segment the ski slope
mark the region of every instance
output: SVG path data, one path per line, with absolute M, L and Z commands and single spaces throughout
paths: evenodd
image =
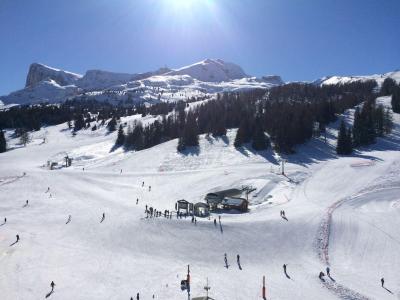
M 271 150 L 259 153 L 246 149 L 239 151 L 233 147 L 235 130 L 229 131 L 226 138 L 200 137 L 200 150 L 177 154 L 175 140 L 138 152 L 124 152 L 120 149 L 110 152 L 117 133 L 107 134 L 104 129 L 94 132 L 84 130 L 72 137 L 65 124 L 46 128 L 33 134 L 33 141 L 26 147 L 20 147 L 14 139 L 11 143 L 12 150 L 0 155 L 0 222 L 7 216 L 7 224 L 0 226 L 0 295 L 2 300 L 29 299 L 43 299 L 50 291 L 50 281 L 56 282 L 55 292 L 47 299 L 129 299 L 139 292 L 142 299 L 185 299 L 188 295 L 180 290 L 180 281 L 185 278 L 188 263 L 191 269 L 192 297 L 205 295 L 204 287 L 208 278 L 211 287 L 210 296 L 215 299 L 261 299 L 262 276 L 266 275 L 267 299 L 400 299 L 400 231 L 400 115 L 394 115 L 395 127 L 392 135 L 348 157 L 337 157 L 333 149 L 337 123 L 328 129 L 327 142 L 317 138 L 298 148 L 297 154 L 286 156 L 285 176 L 280 175 L 279 157 Z M 214 214 L 208 219 L 197 218 L 196 226 L 188 219 L 145 218 L 145 204 L 160 210 L 173 210 L 177 199 L 200 202 L 209 191 L 252 185 L 257 189 L 249 195 L 250 210 L 247 214 L 229 213 L 220 214 L 222 227 L 213 225 Z M 66 153 L 74 159 L 72 167 L 52 170 L 42 167 L 49 160 L 61 162 Z M 321 282 L 317 275 L 330 265 L 332 279 Z M 237 267 L 236 254 L 240 254 L 242 270 Z M 280 210 L 285 210 L 288 222 L 279 216 Z M 224 253 L 227 253 L 229 268 L 224 268 Z M 386 290 L 380 286 L 380 277 L 385 277 Z M 390 96 L 379 100 L 387 106 L 390 102 Z M 11 247 L 17 233 L 21 240 Z M 283 272 L 282 264 L 287 264 L 287 278 Z M 104 211 L 106 220 L 99 223 Z M 65 225 L 70 214 L 72 220 Z M 27 199 L 30 205 L 23 208 Z M 346 117 L 351 119 L 351 110 Z

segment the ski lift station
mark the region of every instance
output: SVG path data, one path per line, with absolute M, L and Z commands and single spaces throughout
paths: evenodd
M 243 213 L 248 211 L 248 200 L 241 197 L 245 191 L 246 195 L 248 190 L 244 189 L 237 189 L 233 188 L 224 190 L 216 191 L 209 193 L 205 196 L 205 202 L 198 202 L 194 204 L 184 199 L 178 200 L 175 205 L 175 209 L 178 213 L 183 213 L 186 215 L 193 215 L 199 217 L 208 217 L 211 211 L 216 211 L 221 212 L 229 210 L 235 210 Z M 253 189 L 249 191 L 253 191 Z
M 208 204 L 211 211 L 214 211 L 219 209 L 224 210 L 237 210 L 241 212 L 247 212 L 248 208 L 248 200 L 241 197 L 243 192 L 243 189 L 238 189 L 232 188 L 234 189 L 229 189 L 208 193 L 205 198 L 205 199 Z

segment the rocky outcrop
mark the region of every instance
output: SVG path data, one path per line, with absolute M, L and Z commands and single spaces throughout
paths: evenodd
M 81 78 L 81 75 L 76 74 L 60 70 L 36 63 L 30 65 L 25 87 L 32 87 L 36 85 L 40 82 L 44 80 L 48 81 L 52 80 L 58 84 L 58 85 L 63 86 L 74 84 L 77 80 Z

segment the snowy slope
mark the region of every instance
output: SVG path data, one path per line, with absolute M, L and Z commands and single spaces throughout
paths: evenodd
M 206 59 L 206 60 L 172 71 L 165 75 L 188 75 L 198 80 L 206 82 L 215 82 L 230 81 L 235 79 L 239 79 L 243 78 L 248 77 L 244 72 L 241 67 L 235 64 L 226 62 L 220 59 Z
M 176 152 L 176 140 L 139 152 L 110 151 L 117 133 L 107 134 L 104 128 L 94 132 L 84 130 L 72 137 L 65 124 L 46 128 L 33 134 L 33 141 L 25 148 L 18 145 L 16 139 L 9 142 L 14 149 L 0 155 L 0 221 L 7 216 L 7 224 L 0 226 L 0 282 L 1 300 L 42 299 L 50 290 L 50 281 L 56 282 L 55 292 L 48 299 L 128 299 L 139 291 L 142 299 L 168 299 L 172 300 L 187 299 L 187 295 L 180 290 L 180 280 L 185 277 L 186 265 L 191 264 L 192 296 L 203 295 L 207 276 L 211 287 L 210 296 L 215 299 L 261 299 L 262 276 L 266 275 L 267 299 L 378 299 L 400 299 L 399 223 L 400 217 L 399 179 L 400 171 L 400 115 L 395 115 L 395 131 L 387 138 L 378 140 L 377 144 L 347 157 L 337 157 L 334 153 L 334 139 L 337 123 L 328 129 L 328 144 L 317 138 L 300 147 L 297 154 L 286 157 L 286 177 L 279 174 L 279 163 L 271 150 L 259 153 L 246 149 L 239 151 L 233 148 L 234 131 L 229 131 L 227 138 L 219 139 L 200 137 L 200 150 L 180 154 Z M 239 187 L 249 183 L 258 189 L 249 195 L 250 210 L 247 214 L 221 213 L 222 227 L 214 227 L 213 219 L 219 216 L 213 213 L 211 220 L 198 218 L 196 226 L 188 219 L 144 219 L 145 204 L 161 210 L 174 210 L 175 201 L 183 198 L 193 202 L 201 201 L 206 193 L 223 188 Z M 62 160 L 65 153 L 74 158 L 72 168 L 51 171 L 41 167 L 48 160 Z M 332 279 L 321 282 L 317 274 L 330 264 Z M 380 287 L 380 277 L 385 277 L 387 290 Z M 288 222 L 279 217 L 280 210 L 285 210 Z M 228 255 L 229 269 L 224 267 L 224 252 Z M 21 236 L 20 242 L 12 246 L 16 233 Z M 390 96 L 379 100 L 387 106 L 390 102 Z M 282 267 L 286 263 L 289 277 L 284 276 Z M 236 262 L 236 254 L 240 254 L 241 271 Z M 104 223 L 99 223 L 103 211 L 106 217 Z M 133 122 L 139 115 L 123 121 Z M 68 215 L 72 216 L 71 222 L 65 225 Z M 351 109 L 345 119 L 352 119 Z M 22 207 L 29 198 L 29 206 Z
M 400 80 L 400 71 L 393 71 L 395 72 L 390 72 L 382 74 L 377 74 L 365 76 L 336 76 L 326 77 L 321 79 L 317 81 L 318 84 L 327 85 L 341 84 L 360 81 L 375 80 L 378 84 L 378 86 L 380 86 L 386 78 L 391 78 L 398 82 L 399 84 Z

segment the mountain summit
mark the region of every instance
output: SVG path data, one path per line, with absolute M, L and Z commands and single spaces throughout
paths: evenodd
M 69 99 L 93 99 L 115 103 L 126 101 L 130 103 L 145 101 L 149 103 L 185 100 L 192 97 L 207 96 L 217 93 L 233 91 L 235 92 L 254 89 L 266 89 L 283 83 L 279 76 L 272 76 L 257 78 L 247 75 L 239 65 L 218 59 L 205 59 L 205 60 L 177 69 L 162 68 L 158 70 L 149 72 L 132 74 L 126 73 L 118 73 L 100 70 L 89 70 L 83 75 L 61 70 L 37 63 L 31 63 L 27 76 L 25 88 L 11 93 L 7 96 L 0 97 L 5 104 L 29 104 L 46 102 L 53 103 L 62 102 Z
M 188 75 L 198 80 L 206 82 L 218 82 L 229 81 L 243 78 L 248 77 L 240 66 L 233 63 L 226 62 L 220 59 L 207 59 L 200 62 L 174 70 L 165 75 Z

